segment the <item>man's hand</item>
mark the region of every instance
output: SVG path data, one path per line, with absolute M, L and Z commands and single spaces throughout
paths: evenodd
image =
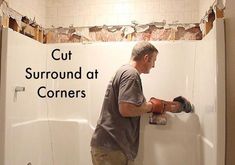
M 156 113 L 163 113 L 165 109 L 165 105 L 163 101 L 159 99 L 157 99 L 153 97 L 151 98 L 150 98 L 149 102 L 153 103 L 152 104 L 152 108 L 151 112 Z

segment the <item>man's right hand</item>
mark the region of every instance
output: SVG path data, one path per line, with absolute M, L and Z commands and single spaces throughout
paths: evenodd
M 163 101 L 159 99 L 157 99 L 153 97 L 151 98 L 150 98 L 149 102 L 153 103 L 152 104 L 152 108 L 151 112 L 156 113 L 163 113 L 165 109 L 165 105 Z

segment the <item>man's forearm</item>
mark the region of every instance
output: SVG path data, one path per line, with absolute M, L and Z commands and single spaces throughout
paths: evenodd
M 131 117 L 140 116 L 145 113 L 150 112 L 151 112 L 152 108 L 152 103 L 150 102 L 146 102 L 139 106 L 137 106 L 133 104 L 125 102 L 121 102 L 119 105 L 119 110 L 120 114 L 124 117 Z M 173 101 L 169 101 L 161 100 L 164 105 L 164 110 L 163 112 L 169 111 L 174 113 L 179 111 L 180 107 L 181 106 L 179 102 Z
M 131 117 L 140 116 L 145 113 L 150 112 L 152 108 L 152 104 L 150 102 L 146 102 L 139 106 L 134 105 L 134 104 L 123 102 L 122 101 L 119 105 L 119 110 L 120 114 L 124 117 Z

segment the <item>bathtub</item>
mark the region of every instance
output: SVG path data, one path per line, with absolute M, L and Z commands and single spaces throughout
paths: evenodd
M 87 120 L 83 119 L 77 120 L 48 120 L 41 119 L 19 123 L 12 125 L 11 134 L 10 132 L 12 138 L 7 140 L 9 143 L 9 155 L 9 159 L 7 159 L 5 164 L 32 165 L 64 165 L 91 164 L 90 151 L 89 144 L 91 135 L 93 131 Z
M 89 146 L 91 137 L 95 127 L 89 123 L 87 119 L 76 119 L 64 120 L 52 119 L 48 120 L 42 119 L 13 124 L 8 135 L 12 138 L 5 140 L 8 146 L 7 150 L 9 159 L 6 159 L 5 165 L 6 164 L 29 165 L 27 164 L 36 165 L 84 165 L 82 164 L 92 165 Z M 135 162 L 136 165 L 154 164 L 162 164 L 166 165 L 176 163 L 174 164 L 194 165 L 203 164 L 204 159 L 203 154 L 203 150 L 214 148 L 214 144 L 200 136 L 200 128 L 198 115 L 192 114 L 187 114 L 183 113 L 177 114 L 167 113 L 168 123 L 166 126 L 157 126 L 148 124 L 148 115 L 144 115 L 141 120 L 140 145 L 139 152 Z

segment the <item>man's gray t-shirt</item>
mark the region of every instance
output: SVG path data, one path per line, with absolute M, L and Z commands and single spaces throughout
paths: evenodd
M 104 147 L 108 149 L 121 149 L 127 157 L 128 159 L 132 160 L 136 157 L 139 145 L 139 137 L 140 121 L 140 117 L 124 117 L 120 115 L 119 108 L 119 102 L 126 102 L 134 104 L 139 106 L 145 102 L 145 98 L 143 94 L 142 85 L 140 77 L 138 72 L 133 66 L 129 65 L 125 65 L 120 67 L 113 78 L 109 83 L 106 92 L 100 116 L 94 133 L 91 142 L 91 146 L 98 147 Z

